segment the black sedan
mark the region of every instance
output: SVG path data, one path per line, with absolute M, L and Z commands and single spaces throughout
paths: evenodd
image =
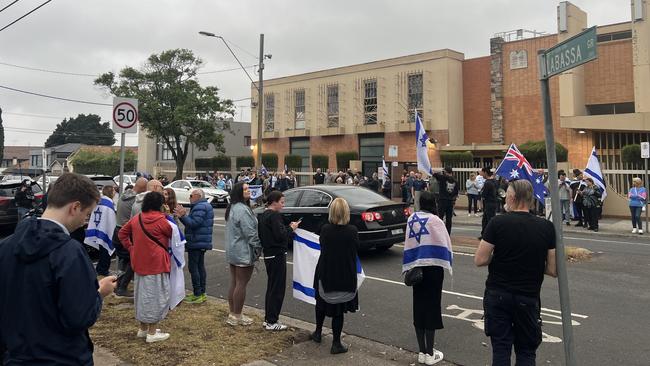
M 395 244 L 403 241 L 407 219 L 410 213 L 408 205 L 391 201 L 380 195 L 366 188 L 346 185 L 316 185 L 295 188 L 285 191 L 285 207 L 282 212 L 286 223 L 302 219 L 301 228 L 318 234 L 323 224 L 327 223 L 330 203 L 336 198 L 340 197 L 346 200 L 350 207 L 350 223 L 358 228 L 361 250 L 368 250 L 372 249 L 385 250 Z

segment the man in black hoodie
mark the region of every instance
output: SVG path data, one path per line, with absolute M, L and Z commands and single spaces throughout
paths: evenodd
M 69 233 L 84 225 L 85 220 L 95 207 L 99 199 L 99 193 L 94 183 L 86 177 L 71 173 L 65 173 L 50 188 L 48 206 L 41 218 L 30 217 L 20 222 L 13 234 L 0 242 L 0 266 L 2 273 L 0 280 L 0 342 L 6 348 L 3 365 L 93 365 L 93 346 L 87 330 L 99 319 L 103 298 L 114 290 L 116 278 L 112 276 L 105 277 L 98 283 L 94 269 L 81 243 L 71 238 Z
M 448 166 L 441 172 L 434 173 L 433 177 L 437 179 L 439 183 L 439 198 L 438 215 L 441 220 L 445 219 L 445 225 L 449 234 L 451 234 L 452 222 L 454 207 L 459 191 L 459 187 L 458 183 L 454 177 L 452 168 Z

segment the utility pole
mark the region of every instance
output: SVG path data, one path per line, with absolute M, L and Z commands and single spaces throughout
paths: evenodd
M 262 148 L 263 126 L 263 111 L 264 105 L 263 82 L 264 58 L 265 58 L 264 51 L 264 34 L 260 34 L 260 40 L 259 63 L 258 68 L 259 72 L 258 91 L 258 106 L 257 104 L 258 112 L 257 141 L 257 168 L 261 170 L 262 162 Z

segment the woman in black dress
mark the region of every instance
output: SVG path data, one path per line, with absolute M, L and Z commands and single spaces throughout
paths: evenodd
M 320 232 L 320 242 L 321 250 L 315 273 L 314 284 L 316 303 L 315 311 L 316 315 L 316 330 L 312 333 L 311 339 L 320 344 L 323 323 L 326 316 L 331 317 L 332 321 L 333 340 L 330 353 L 335 354 L 348 352 L 347 346 L 340 342 L 344 319 L 344 313 L 348 312 L 355 313 L 358 309 L 357 280 L 357 254 L 359 245 L 358 232 L 355 226 L 349 225 L 350 217 L 350 210 L 346 200 L 337 197 L 332 203 L 329 210 L 329 223 L 324 225 Z

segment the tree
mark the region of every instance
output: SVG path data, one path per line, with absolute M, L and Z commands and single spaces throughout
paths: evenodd
M 85 174 L 98 174 L 114 176 L 119 174 L 120 156 L 120 151 L 113 151 L 108 153 L 96 151 L 85 151 L 83 150 L 76 153 L 72 160 L 72 164 L 76 173 Z M 127 150 L 125 152 L 125 171 L 131 171 L 135 170 L 137 161 L 137 156 L 133 151 Z
M 547 166 L 546 149 L 546 143 L 543 139 L 539 141 L 528 141 L 518 146 L 520 151 L 533 166 L 541 168 Z M 558 162 L 566 162 L 568 158 L 568 150 L 564 146 L 559 143 L 556 143 L 556 156 Z
M 81 113 L 75 118 L 65 119 L 59 123 L 53 133 L 48 138 L 45 143 L 45 147 L 50 147 L 70 143 L 82 143 L 88 145 L 99 145 L 112 146 L 116 141 L 109 122 L 102 123 L 100 116 L 93 114 L 86 115 Z
M 197 72 L 203 62 L 188 49 L 175 49 L 152 55 L 148 58 L 146 64 L 139 69 L 128 67 L 121 70 L 118 78 L 111 72 L 105 73 L 95 80 L 95 84 L 104 88 L 115 96 L 137 98 L 139 103 L 139 117 L 140 125 L 149 137 L 164 144 L 170 150 L 176 165 L 175 179 L 180 179 L 183 175 L 183 167 L 186 160 L 190 144 L 194 144 L 199 150 L 206 151 L 211 143 L 218 152 L 224 152 L 222 131 L 230 127 L 223 117 L 234 114 L 234 108 L 231 100 L 224 100 L 219 97 L 217 87 L 202 87 L 196 79 Z

